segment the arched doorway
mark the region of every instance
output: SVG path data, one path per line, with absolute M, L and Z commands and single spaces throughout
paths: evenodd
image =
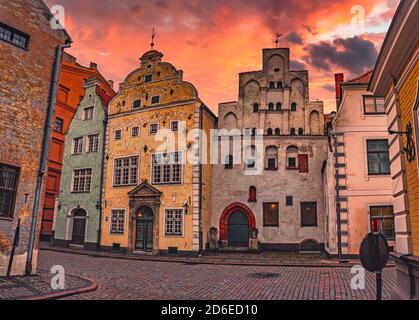
M 142 206 L 137 210 L 136 229 L 136 238 L 135 249 L 141 251 L 149 252 L 153 251 L 153 235 L 154 215 L 153 211 L 150 207 L 146 206 Z
M 242 211 L 236 211 L 230 215 L 228 229 L 228 245 L 231 247 L 248 247 L 249 243 L 249 221 L 247 217 Z
M 251 232 L 256 226 L 256 222 L 255 217 L 251 209 L 245 205 L 241 203 L 237 202 L 230 205 L 224 210 L 221 216 L 220 221 L 220 237 L 219 239 L 229 246 L 249 246 L 249 236 Z
M 84 245 L 85 241 L 86 229 L 86 222 L 87 214 L 85 210 L 83 209 L 75 209 L 73 216 L 72 240 L 71 243 L 75 245 Z

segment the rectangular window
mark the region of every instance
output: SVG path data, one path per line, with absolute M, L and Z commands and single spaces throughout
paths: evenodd
M 389 240 L 394 240 L 395 238 L 394 210 L 392 206 L 374 206 L 370 208 L 370 212 L 371 230 L 374 230 L 374 227 L 377 226 L 379 231 Z
M 309 160 L 308 155 L 301 155 L 297 156 L 299 157 L 298 164 L 299 162 L 299 172 L 302 173 L 308 173 L 309 171 Z
M 166 210 L 165 221 L 165 235 L 170 236 L 182 236 L 183 232 L 183 210 L 179 209 L 175 209 L 173 210 Z
M 73 141 L 73 154 L 81 154 L 83 151 L 83 137 L 78 137 L 80 138 L 75 138 Z
M 157 134 L 157 133 L 159 130 L 159 124 L 150 124 L 150 134 Z
M 171 122 L 171 131 L 177 132 L 179 129 L 179 121 L 175 121 Z
M 296 158 L 291 157 L 289 158 L 288 159 L 288 168 L 291 169 L 296 169 L 297 167 L 297 165 Z
M 132 137 L 138 137 L 139 135 L 139 127 L 133 127 L 132 130 Z
M 317 203 L 315 202 L 302 202 L 301 205 L 301 226 L 304 227 L 317 227 Z
M 264 203 L 263 206 L 263 212 L 264 226 L 267 227 L 275 227 L 279 226 L 279 204 L 277 203 Z
M 76 193 L 81 192 L 90 192 L 91 188 L 92 174 L 92 169 L 90 168 L 88 169 L 80 169 L 74 170 L 73 177 L 73 185 L 72 192 Z
M 131 157 L 127 158 L 115 159 L 114 178 L 114 187 L 123 186 L 136 185 L 138 178 L 138 164 L 139 160 L 138 157 Z
M 153 78 L 152 79 L 152 74 L 148 74 L 150 75 L 146 75 L 144 79 L 145 84 L 146 83 L 151 82 Z
M 135 100 L 133 103 L 133 108 L 136 109 L 137 109 L 141 107 L 141 100 Z
M 180 184 L 182 179 L 182 167 L 181 160 L 182 158 L 180 152 L 173 152 L 175 153 L 161 154 L 153 154 L 153 166 L 152 170 L 153 174 L 153 184 Z
M 111 213 L 111 228 L 110 232 L 116 234 L 124 234 L 125 214 L 125 210 L 112 210 Z
M 286 206 L 293 206 L 293 196 L 286 196 Z
M 96 152 L 98 151 L 99 143 L 99 135 L 91 135 L 88 137 L 89 141 L 89 146 L 88 148 L 89 152 Z
M 89 120 L 93 119 L 94 107 L 89 107 L 84 109 L 84 120 Z
M 59 118 L 56 118 L 55 121 L 55 125 L 54 129 L 57 133 L 58 132 L 62 133 L 63 131 L 63 120 Z
M 160 96 L 153 96 L 151 100 L 151 104 L 153 105 L 155 104 L 159 104 L 160 102 Z
M 122 130 L 115 130 L 115 140 L 121 140 L 122 138 Z
M 276 162 L 276 158 L 269 158 L 268 161 L 268 168 L 266 169 L 271 170 L 275 170 L 277 169 Z
M 382 139 L 384 140 L 367 140 L 367 147 L 368 167 L 368 171 L 369 175 L 390 175 L 390 166 L 389 151 L 388 140 Z
M 14 208 L 17 190 L 19 175 L 19 168 L 3 164 L 0 164 L 0 216 L 3 217 L 12 218 L 14 213 Z
M 375 97 L 371 96 L 365 96 L 363 97 L 364 109 L 364 114 L 385 114 L 385 110 L 384 105 L 385 103 L 384 98 Z
M 0 39 L 4 40 L 17 46 L 24 49 L 27 49 L 29 45 L 30 36 L 18 30 L 11 27 L 0 22 Z

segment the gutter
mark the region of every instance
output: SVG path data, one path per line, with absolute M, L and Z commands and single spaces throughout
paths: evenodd
M 36 233 L 37 222 L 39 211 L 40 200 L 44 174 L 45 176 L 48 159 L 52 122 L 54 114 L 55 105 L 58 85 L 61 65 L 61 60 L 64 49 L 71 47 L 72 42 L 71 38 L 67 35 L 66 43 L 57 47 L 55 59 L 49 98 L 49 103 L 47 111 L 47 117 L 44 132 L 40 163 L 36 186 L 34 198 L 34 203 L 32 213 L 32 217 L 29 240 L 25 274 L 29 276 L 32 272 L 32 265 L 33 255 Z
M 199 125 L 200 131 L 199 149 L 200 154 L 199 173 L 199 254 L 201 257 L 203 250 L 203 231 L 202 210 L 203 205 L 202 188 L 202 177 L 203 169 L 202 160 L 203 162 L 202 155 L 202 141 L 203 119 L 203 114 L 204 106 L 205 105 L 201 104 L 200 109 Z
M 100 193 L 99 198 L 100 198 L 99 219 L 99 225 L 97 243 L 97 248 L 100 249 L 101 247 L 101 234 L 102 230 L 103 210 L 103 189 L 104 185 L 105 165 L 105 154 L 107 131 L 107 126 L 108 122 L 107 117 L 107 111 L 105 112 L 106 118 L 103 122 L 104 128 L 103 135 L 102 156 L 102 171 L 100 181 Z

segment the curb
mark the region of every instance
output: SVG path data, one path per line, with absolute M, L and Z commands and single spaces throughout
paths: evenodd
M 28 297 L 18 298 L 15 300 L 22 301 L 35 301 L 52 300 L 56 300 L 71 296 L 88 293 L 97 290 L 98 286 L 98 284 L 90 279 L 84 278 L 92 283 L 89 287 L 85 288 L 70 290 L 57 293 L 39 296 L 34 296 Z
M 170 260 L 156 257 L 121 255 L 112 255 L 85 251 L 67 250 L 59 248 L 49 247 L 40 247 L 41 250 L 58 252 L 102 258 L 118 259 L 125 260 L 135 260 L 156 262 L 179 263 L 193 265 L 215 265 L 238 266 L 251 266 L 278 267 L 321 268 L 351 268 L 356 265 L 361 263 L 341 263 L 337 262 L 316 264 L 317 263 L 274 263 L 252 262 L 237 262 L 215 261 L 194 261 L 183 259 Z M 389 265 L 385 268 L 393 267 L 393 265 Z

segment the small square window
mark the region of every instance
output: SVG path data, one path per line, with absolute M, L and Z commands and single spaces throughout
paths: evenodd
M 293 206 L 293 196 L 286 196 L 286 206 Z
M 122 130 L 116 130 L 115 133 L 115 140 L 121 140 L 122 138 Z
M 152 105 L 160 103 L 160 96 L 153 96 L 151 100 L 151 103 Z
M 139 127 L 133 127 L 132 130 L 132 137 L 138 137 L 139 135 Z
M 178 131 L 179 129 L 179 121 L 175 121 L 171 122 L 171 131 Z
M 159 124 L 150 124 L 150 134 L 157 134 L 158 130 L 159 130 Z
M 133 103 L 133 109 L 137 109 L 141 107 L 141 100 L 135 100 Z
M 93 119 L 93 117 L 94 107 L 89 107 L 84 109 L 84 120 L 89 120 Z
M 152 81 L 153 79 L 152 74 L 148 74 L 150 75 L 146 75 L 144 79 L 144 82 L 147 83 Z

